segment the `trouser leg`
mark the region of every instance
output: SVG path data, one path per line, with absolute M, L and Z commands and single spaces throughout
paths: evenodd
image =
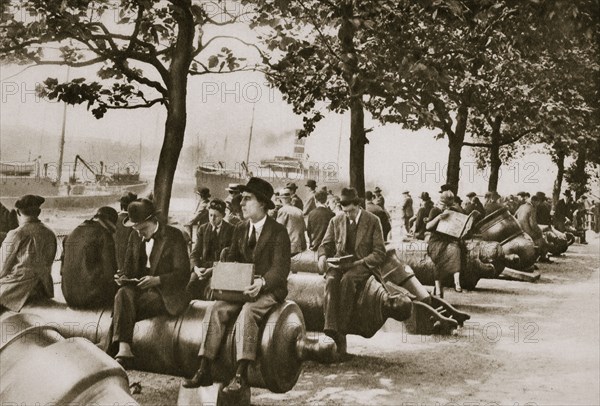
M 242 307 L 242 304 L 223 301 L 216 301 L 212 307 L 208 323 L 206 327 L 206 335 L 199 350 L 199 356 L 214 360 L 217 356 L 229 322 L 238 315 Z
M 133 339 L 133 333 L 136 317 L 136 309 L 135 302 L 139 292 L 135 287 L 125 286 L 119 289 L 115 296 L 113 311 L 113 333 L 112 342 L 121 342 L 132 343 Z
M 353 314 L 354 305 L 357 298 L 357 294 L 364 288 L 365 283 L 371 274 L 368 268 L 364 266 L 357 266 L 345 272 L 340 281 L 340 297 L 338 327 L 341 334 L 346 334 L 349 329 Z
M 273 294 L 264 294 L 259 296 L 255 302 L 248 302 L 244 304 L 237 320 L 235 336 L 236 342 L 236 347 L 237 361 L 244 360 L 255 361 L 260 331 L 260 327 L 266 315 L 278 303 Z
M 326 280 L 324 301 L 323 305 L 325 322 L 324 323 L 324 329 L 326 333 L 329 331 L 334 332 L 338 332 L 338 325 L 340 302 L 340 281 L 343 273 L 338 269 L 329 269 L 326 274 Z

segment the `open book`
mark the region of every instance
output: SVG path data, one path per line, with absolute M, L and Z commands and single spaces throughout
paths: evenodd
M 352 263 L 355 259 L 354 255 L 344 255 L 346 256 L 328 258 L 327 261 L 330 264 L 339 266 L 340 265 L 344 265 Z

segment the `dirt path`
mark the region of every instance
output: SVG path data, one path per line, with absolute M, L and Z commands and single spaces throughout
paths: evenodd
M 356 355 L 348 362 L 331 366 L 307 363 L 294 390 L 280 395 L 257 389 L 253 390 L 253 405 L 287 404 L 390 405 L 600 405 L 599 314 L 600 310 L 599 281 L 600 250 L 598 236 L 592 236 L 590 246 L 574 245 L 565 256 L 555 259 L 556 264 L 540 265 L 541 280 L 535 284 L 502 280 L 481 280 L 476 291 L 462 293 L 448 292 L 447 299 L 471 314 L 472 318 L 455 337 L 418 336 L 406 334 L 401 323 L 390 321 L 371 339 L 349 336 L 349 351 Z M 175 405 L 180 379 L 132 371 L 129 379 L 142 382 L 143 392 L 135 397 L 144 405 Z

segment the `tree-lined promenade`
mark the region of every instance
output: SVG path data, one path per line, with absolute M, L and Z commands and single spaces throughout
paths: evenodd
M 384 123 L 399 123 L 406 129 L 435 128 L 448 141 L 447 182 L 456 194 L 463 147 L 476 148 L 481 167 L 490 166 L 489 191 L 496 191 L 500 167 L 534 144 L 543 144 L 558 167 L 553 196 L 557 201 L 564 179 L 578 196 L 586 192 L 591 170 L 599 164 L 600 113 L 599 108 L 600 69 L 598 62 L 600 8 L 598 0 L 530 0 L 350 1 L 241 0 L 235 8 L 222 3 L 176 0 L 76 1 L 3 1 L 0 31 L 0 56 L 3 62 L 43 66 L 98 67 L 96 77 L 76 78 L 63 82 L 49 77 L 38 90 L 44 97 L 72 104 L 84 104 L 99 119 L 113 109 L 140 109 L 162 104 L 167 112 L 162 149 L 154 183 L 154 197 L 163 214 L 168 214 L 173 179 L 184 139 L 187 115 L 186 95 L 190 78 L 258 69 L 305 120 L 300 136 L 308 136 L 326 113 L 350 111 L 350 184 L 363 196 L 365 191 L 365 147 L 369 142 L 365 113 Z M 231 36 L 226 29 L 235 24 L 249 25 L 256 33 L 256 41 Z M 241 57 L 233 50 L 247 47 L 257 56 L 252 60 Z M 571 168 L 564 165 L 571 159 L 575 160 Z

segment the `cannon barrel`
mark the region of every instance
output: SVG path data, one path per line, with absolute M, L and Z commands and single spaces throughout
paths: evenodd
M 538 256 L 535 245 L 530 236 L 524 233 L 519 224 L 506 208 L 501 208 L 485 217 L 474 226 L 473 232 L 479 237 L 486 241 L 495 241 L 501 244 L 507 261 L 506 265 L 514 269 L 521 270 L 525 270 L 533 266 Z
M 298 306 L 290 301 L 286 301 L 271 311 L 261 332 L 257 359 L 249 369 L 249 386 L 264 388 L 276 393 L 288 392 L 295 384 L 301 371 L 302 360 L 311 360 L 329 362 L 335 358 L 335 347 L 334 343 L 319 343 L 307 338 L 303 315 Z M 198 354 L 208 321 L 211 307 L 214 302 L 192 301 L 184 313 L 177 317 L 161 316 L 137 322 L 134 332 L 133 345 L 134 352 L 143 355 L 135 358 L 133 367 L 137 370 L 180 376 L 191 376 L 198 368 Z M 83 311 L 71 309 L 64 304 L 53 301 L 44 301 L 37 304 L 27 305 L 23 311 L 41 316 L 66 337 L 84 337 L 99 345 L 104 346 L 111 320 L 111 310 Z M 213 363 L 213 375 L 216 382 L 224 382 L 234 375 L 236 354 L 233 330 L 237 324 L 234 320 L 229 326 L 226 342 L 222 345 L 218 363 Z
M 44 324 L 44 320 L 34 315 L 6 312 L 0 318 L 2 340 L 0 344 L 0 398 L 3 404 L 75 404 L 138 405 L 130 395 L 127 375 L 118 363 L 87 340 L 80 338 L 65 340 L 53 326 Z M 57 367 L 60 371 L 57 379 Z
M 386 259 L 378 274 L 378 278 L 372 277 L 368 280 L 353 309 L 353 329 L 350 333 L 370 337 L 381 328 L 387 318 L 391 317 L 404 323 L 410 333 L 419 334 L 450 334 L 471 317 L 459 311 L 444 300 L 432 297 L 415 276 L 411 268 L 399 258 L 394 248 L 387 248 Z M 301 272 L 295 275 L 291 275 L 288 281 L 289 294 L 288 298 L 298 303 L 305 317 L 308 331 L 322 331 L 324 323 L 323 305 L 325 286 L 324 278 L 315 274 Z M 407 305 L 405 291 L 416 297 L 409 309 Z M 309 265 L 303 264 L 299 269 L 310 269 Z M 292 268 L 297 267 L 298 262 L 292 262 Z

